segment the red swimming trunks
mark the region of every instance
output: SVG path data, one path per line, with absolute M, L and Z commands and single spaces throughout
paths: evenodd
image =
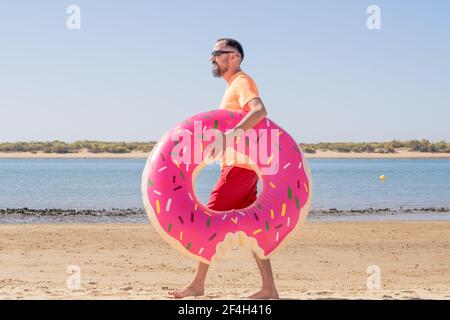
M 227 211 L 229 210 L 246 208 L 256 201 L 257 197 L 257 187 L 258 177 L 255 171 L 233 166 L 225 166 L 222 170 L 219 179 L 211 193 L 207 208 L 218 211 Z

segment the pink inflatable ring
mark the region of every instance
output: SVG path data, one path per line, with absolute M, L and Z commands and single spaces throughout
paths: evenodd
M 151 222 L 160 235 L 171 245 L 182 253 L 208 264 L 224 255 L 227 251 L 239 246 L 245 246 L 256 252 L 261 259 L 268 258 L 279 249 L 300 222 L 305 220 L 308 214 L 311 200 L 311 180 L 306 161 L 296 141 L 284 130 L 267 118 L 241 136 L 235 145 L 230 146 L 226 149 L 227 159 L 233 158 L 247 161 L 249 166 L 258 173 L 262 188 L 257 200 L 250 206 L 243 209 L 227 211 L 209 211 L 197 198 L 194 191 L 197 174 L 206 164 L 203 155 L 206 149 L 212 146 L 211 132 L 215 129 L 224 132 L 233 128 L 241 121 L 245 113 L 222 110 L 214 110 L 193 116 L 179 124 L 164 135 L 155 146 L 148 158 L 142 177 L 142 195 L 145 208 Z

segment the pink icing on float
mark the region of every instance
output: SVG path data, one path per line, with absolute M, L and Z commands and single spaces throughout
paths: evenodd
M 268 258 L 280 248 L 286 238 L 308 214 L 311 201 L 311 179 L 307 164 L 300 148 L 293 138 L 272 121 L 266 118 L 253 128 L 254 135 L 247 134 L 239 139 L 244 142 L 233 149 L 227 148 L 227 158 L 231 157 L 232 151 L 237 149 L 238 159 L 245 159 L 257 173 L 262 184 L 262 190 L 256 201 L 247 208 L 220 212 L 207 209 L 195 196 L 195 182 L 198 172 L 206 165 L 202 155 L 204 150 L 215 139 L 207 139 L 209 129 L 216 129 L 225 132 L 235 127 L 244 117 L 246 113 L 223 110 L 213 110 L 192 117 L 180 123 L 164 135 L 154 147 L 147 161 L 142 177 L 142 193 L 145 209 L 154 227 L 165 240 L 180 252 L 208 264 L 222 256 L 229 250 L 238 246 L 245 246 L 256 252 L 260 258 Z M 255 148 L 262 150 L 261 145 L 266 146 L 262 152 L 254 152 Z

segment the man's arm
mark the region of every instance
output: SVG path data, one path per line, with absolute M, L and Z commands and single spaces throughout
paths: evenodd
M 267 112 L 265 107 L 262 101 L 258 96 L 247 103 L 250 110 L 242 120 L 234 127 L 232 131 L 226 134 L 222 132 L 222 137 L 223 147 L 220 153 L 221 154 L 226 150 L 227 135 L 232 135 L 230 136 L 238 137 L 242 134 L 247 130 L 255 126 L 263 119 L 267 116 Z M 216 150 L 214 148 L 211 153 L 207 157 L 215 158 L 216 154 Z
M 267 112 L 265 107 L 261 99 L 258 97 L 248 101 L 247 105 L 250 109 L 246 116 L 235 126 L 234 131 L 241 130 L 244 132 L 249 129 L 255 126 L 263 119 L 267 116 Z

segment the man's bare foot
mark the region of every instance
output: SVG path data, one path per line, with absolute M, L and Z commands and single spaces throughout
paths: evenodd
M 191 284 L 181 289 L 169 292 L 169 295 L 171 295 L 175 298 L 182 298 L 192 296 L 200 296 L 204 295 L 204 287 L 200 286 L 197 286 L 193 284 Z
M 261 289 L 261 290 L 250 296 L 248 297 L 251 299 L 279 299 L 279 297 L 276 289 Z

